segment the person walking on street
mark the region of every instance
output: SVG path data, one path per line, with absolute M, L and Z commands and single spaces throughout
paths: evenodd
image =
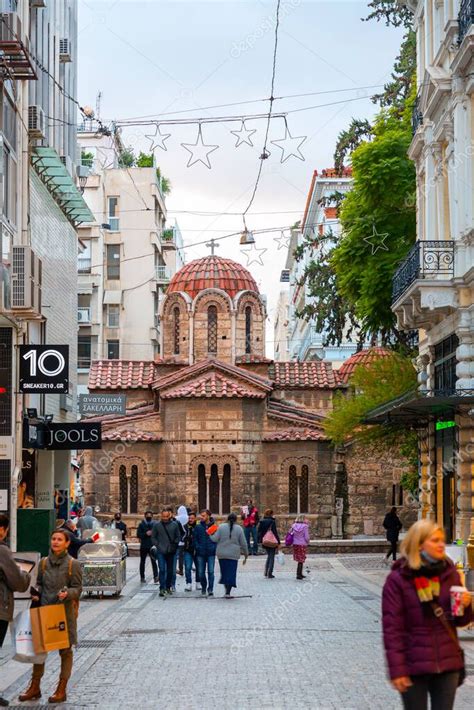
M 64 603 L 69 637 L 69 648 L 59 650 L 61 662 L 60 675 L 56 691 L 48 698 L 48 703 L 62 703 L 67 701 L 67 684 L 72 672 L 73 660 L 72 646 L 77 644 L 77 614 L 78 604 L 82 591 L 82 569 L 80 563 L 69 555 L 70 538 L 66 531 L 57 529 L 53 532 L 51 538 L 51 548 L 48 557 L 42 559 L 39 566 L 37 581 L 38 596 L 32 593 L 32 601 L 41 606 L 60 603 Z M 44 664 L 34 664 L 30 684 L 26 691 L 18 697 L 21 702 L 39 699 L 42 695 L 40 686 L 45 668 Z
M 145 566 L 147 557 L 150 557 L 153 575 L 153 580 L 156 585 L 159 581 L 158 568 L 156 560 L 154 556 L 151 552 L 152 544 L 152 532 L 154 524 L 152 511 L 145 511 L 144 518 L 140 523 L 137 529 L 137 536 L 140 541 L 140 565 L 139 570 L 141 583 L 146 583 L 145 572 Z
M 390 544 L 390 548 L 385 557 L 387 563 L 391 555 L 394 562 L 396 559 L 397 549 L 397 545 L 399 537 L 399 534 L 403 526 L 397 514 L 397 510 L 395 506 L 393 506 L 390 511 L 386 514 L 383 522 L 383 526 L 386 531 L 386 539 Z
M 152 553 L 154 552 L 157 558 L 159 570 L 159 578 L 160 590 L 159 594 L 162 598 L 167 594 L 172 594 L 173 579 L 173 575 L 175 568 L 175 559 L 180 539 L 179 527 L 177 522 L 173 520 L 169 508 L 164 508 L 161 513 L 161 519 L 153 525 L 151 538 L 152 542 Z
M 19 569 L 8 546 L 5 542 L 8 534 L 9 524 L 9 519 L 5 514 L 0 514 L 0 648 L 2 647 L 9 625 L 13 618 L 14 606 L 14 592 L 26 592 L 30 583 L 30 575 Z M 0 696 L 0 706 L 5 707 L 9 705 L 9 702 Z
M 245 565 L 249 552 L 245 536 L 242 527 L 237 524 L 237 516 L 234 512 L 227 517 L 227 522 L 221 525 L 216 532 L 210 536 L 213 542 L 217 544 L 216 552 L 219 562 L 221 575 L 219 583 L 225 586 L 225 598 L 231 598 L 231 594 L 232 588 L 237 587 L 236 578 L 238 562 L 242 553 L 244 556 L 244 563 Z
M 185 505 L 178 506 L 177 512 L 176 519 L 180 526 L 180 532 L 182 533 L 182 537 L 178 547 L 177 562 L 177 574 L 183 577 L 184 573 L 184 534 L 185 536 L 184 528 L 187 523 L 189 518 L 188 510 Z
M 196 582 L 196 587 L 197 589 L 199 577 L 197 561 L 194 543 L 194 534 L 197 523 L 195 513 L 189 513 L 188 521 L 184 527 L 185 534 L 184 537 L 184 558 L 185 580 L 186 582 L 185 591 L 192 591 L 192 569 L 194 564 L 195 568 Z
M 404 710 L 419 710 L 427 707 L 429 694 L 432 710 L 451 710 L 454 705 L 456 690 L 463 678 L 464 658 L 457 636 L 456 627 L 466 626 L 472 620 L 472 606 L 469 591 L 461 592 L 459 615 L 452 615 L 450 589 L 461 585 L 460 577 L 454 565 L 446 555 L 444 532 L 437 523 L 423 518 L 410 527 L 401 545 L 401 558 L 395 562 L 384 586 L 382 596 L 383 636 L 388 671 L 392 686 L 400 693 Z
M 201 593 L 204 597 L 207 591 L 209 597 L 213 597 L 216 545 L 208 534 L 208 529 L 212 527 L 214 523 L 211 518 L 211 513 L 208 509 L 201 511 L 201 519 L 195 528 L 193 537 L 198 566 L 197 571 L 199 582 L 201 586 Z
M 249 498 L 246 505 L 241 507 L 241 518 L 243 522 L 244 530 L 247 546 L 249 550 L 249 554 L 254 555 L 258 555 L 258 541 L 257 528 L 259 521 L 259 510 L 253 505 L 253 501 Z M 251 545 L 251 537 L 252 539 L 253 545 Z
M 89 506 L 85 508 L 84 514 L 78 520 L 77 524 L 77 528 L 80 533 L 82 538 L 85 530 L 93 530 L 99 527 L 99 523 L 97 519 L 93 516 L 92 512 L 92 508 L 93 507 Z
M 274 568 L 275 555 L 281 543 L 278 533 L 275 520 L 272 509 L 266 509 L 262 520 L 260 521 L 258 529 L 258 539 L 264 548 L 267 554 L 267 558 L 264 572 L 264 576 L 268 578 L 274 578 L 273 572 Z M 264 537 L 269 531 L 272 533 L 277 544 L 265 544 Z
M 300 580 L 306 578 L 303 574 L 303 566 L 306 559 L 307 549 L 310 540 L 309 525 L 303 515 L 298 515 L 290 530 L 290 533 L 293 537 L 293 558 L 297 563 L 296 578 Z
M 114 520 L 112 524 L 112 528 L 121 531 L 122 541 L 126 543 L 127 531 L 127 526 L 122 519 L 121 513 L 117 512 L 114 516 Z
M 79 558 L 78 557 L 79 550 L 83 545 L 94 542 L 91 538 L 80 539 L 76 529 L 76 523 L 73 519 L 69 519 L 62 524 L 59 529 L 64 530 L 68 533 L 70 540 L 70 545 L 68 551 L 69 555 L 75 559 Z

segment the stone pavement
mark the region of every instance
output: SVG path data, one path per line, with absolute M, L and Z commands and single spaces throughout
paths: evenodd
M 224 710 L 249 706 L 280 709 L 293 708 L 400 710 L 398 696 L 386 682 L 381 643 L 380 592 L 387 570 L 380 563 L 380 555 L 308 557 L 309 575 L 303 583 L 294 579 L 295 563 L 287 556 L 285 567 L 276 567 L 274 581 L 263 578 L 264 557 L 251 558 L 246 566 L 239 565 L 237 595 L 251 595 L 230 600 L 222 599 L 222 587 L 215 585 L 216 598 L 202 598 L 198 592 L 184 593 L 184 579 L 178 577 L 178 591 L 176 597 L 161 599 L 156 585 L 139 585 L 137 558 L 128 558 L 129 580 L 120 599 L 83 599 L 80 612 L 80 642 L 75 654 L 75 665 L 66 708 L 101 708 L 108 710 L 135 708 L 199 708 L 211 706 Z M 8 698 L 15 699 L 29 677 L 29 667 L 10 660 L 12 647 L 6 646 L 0 653 L 0 687 Z M 45 699 L 53 688 L 58 672 L 58 654 L 50 654 L 43 686 L 44 704 L 26 703 L 23 707 L 48 707 Z M 472 708 L 474 673 L 457 694 L 456 710 Z M 469 671 L 474 671 L 474 633 L 462 632 Z

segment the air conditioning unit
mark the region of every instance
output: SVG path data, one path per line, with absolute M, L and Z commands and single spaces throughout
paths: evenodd
M 41 312 L 42 262 L 36 255 L 30 246 L 18 245 L 13 245 L 12 250 L 11 281 L 11 307 L 12 311 L 31 311 L 39 315 Z
M 71 43 L 69 39 L 65 38 L 59 40 L 59 58 L 60 62 L 65 63 L 72 61 L 71 56 Z
M 28 109 L 28 133 L 31 138 L 42 140 L 46 137 L 46 124 L 44 111 L 40 105 L 31 105 Z
M 70 157 L 71 156 L 60 156 L 60 159 L 63 164 L 70 175 L 73 176 L 73 168 L 72 161 Z
M 22 31 L 21 20 L 16 12 L 8 11 L 9 5 L 2 3 L 1 7 L 3 11 L 0 15 L 0 42 L 4 43 L 7 42 L 19 42 L 22 38 Z
M 78 308 L 78 323 L 85 323 L 90 324 L 90 310 L 87 306 L 86 308 Z
M 46 6 L 46 0 L 30 0 L 30 7 L 41 8 L 47 7 Z

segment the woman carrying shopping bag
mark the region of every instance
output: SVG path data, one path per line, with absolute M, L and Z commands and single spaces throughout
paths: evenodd
M 225 598 L 231 598 L 231 594 L 232 588 L 236 587 L 236 577 L 238 562 L 242 553 L 245 557 L 244 562 L 245 563 L 249 554 L 246 539 L 242 527 L 236 523 L 237 517 L 235 513 L 231 513 L 227 518 L 227 522 L 221 525 L 210 537 L 213 542 L 217 543 L 216 554 L 219 561 L 221 576 L 219 583 L 224 585 L 225 589 Z
M 428 694 L 431 700 L 431 708 L 450 710 L 454 707 L 456 688 L 462 683 L 465 671 L 464 656 L 457 637 L 456 627 L 463 627 L 470 623 L 472 616 L 471 596 L 463 586 L 456 568 L 446 555 L 444 531 L 436 522 L 424 519 L 412 524 L 401 545 L 401 557 L 393 565 L 384 585 L 382 599 L 383 635 L 388 672 L 392 685 L 400 694 L 400 699 L 405 710 L 417 710 L 428 707 Z
M 309 524 L 303 515 L 298 515 L 287 536 L 285 542 L 288 543 L 291 538 L 291 544 L 293 547 L 293 558 L 297 563 L 296 578 L 300 580 L 306 578 L 303 574 L 303 565 L 306 559 L 306 554 L 310 539 Z
M 272 509 L 266 509 L 262 520 L 260 521 L 258 529 L 258 540 L 264 548 L 267 554 L 267 558 L 265 566 L 264 576 L 273 580 L 274 574 L 273 575 L 274 568 L 275 556 L 280 544 L 280 540 L 277 529 L 276 524 Z
M 37 588 L 38 595 L 32 593 L 32 602 L 40 606 L 59 604 L 64 604 L 69 638 L 69 647 L 60 650 L 61 666 L 60 675 L 56 692 L 48 698 L 48 703 L 58 703 L 65 702 L 67 698 L 66 693 L 67 684 L 72 672 L 73 658 L 72 645 L 77 644 L 77 619 L 78 605 L 82 590 L 82 570 L 79 562 L 71 557 L 68 553 L 70 538 L 65 530 L 55 530 L 51 537 L 51 547 L 49 555 L 41 560 L 38 573 Z M 41 698 L 40 684 L 44 673 L 44 664 L 35 664 L 29 686 L 25 692 L 18 697 L 21 702 Z

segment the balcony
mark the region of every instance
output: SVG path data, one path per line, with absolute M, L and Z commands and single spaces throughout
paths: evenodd
M 175 228 L 174 227 L 168 228 L 162 230 L 160 237 L 160 241 L 163 251 L 168 251 L 176 249 L 176 239 Z
M 158 283 L 165 284 L 169 283 L 171 276 L 170 270 L 167 266 L 163 265 L 157 265 L 155 268 L 155 278 Z
M 412 112 L 412 133 L 414 136 L 420 126 L 423 125 L 423 115 L 420 109 L 420 96 L 418 95 L 415 100 Z
M 468 32 L 470 27 L 474 24 L 474 0 L 462 0 L 458 17 L 458 23 L 459 27 L 458 36 L 458 42 L 460 46 L 464 38 Z
M 78 260 L 78 273 L 90 273 L 91 271 L 91 259 L 89 258 L 85 258 L 79 257 Z
M 91 321 L 91 308 L 89 307 L 79 307 L 78 310 L 78 322 L 81 326 L 85 324 L 90 325 Z

